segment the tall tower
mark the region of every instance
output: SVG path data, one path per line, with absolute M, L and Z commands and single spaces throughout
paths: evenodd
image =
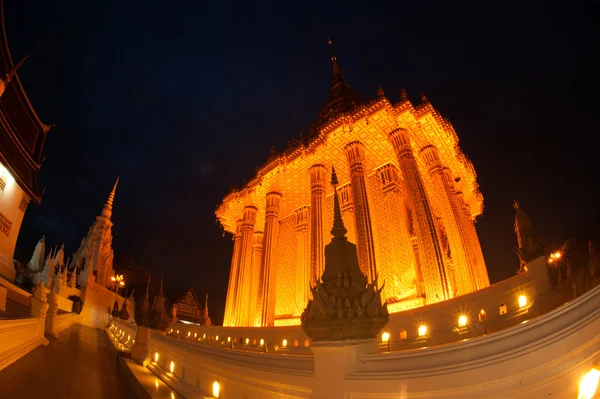
M 95 274 L 97 283 L 107 287 L 112 287 L 111 277 L 114 273 L 112 265 L 114 256 L 112 245 L 112 228 L 113 224 L 111 220 L 113 204 L 116 190 L 119 179 L 118 177 L 100 214 L 96 220 L 89 229 L 87 235 L 82 241 L 78 250 L 73 258 L 73 263 L 81 272 L 78 278 L 78 284 L 82 286 L 86 285 L 91 274 Z

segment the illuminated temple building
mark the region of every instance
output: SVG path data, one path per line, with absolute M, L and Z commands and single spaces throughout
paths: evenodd
M 403 89 L 399 103 L 391 104 L 380 87 L 375 100 L 366 102 L 347 84 L 333 55 L 333 79 L 326 103 L 319 111 L 317 121 L 307 136 L 295 141 L 281 154 L 272 154 L 245 186 L 228 194 L 215 212 L 226 233 L 234 234 L 234 243 L 224 322 L 225 326 L 276 326 L 300 324 L 300 316 L 309 298 L 310 288 L 323 273 L 324 261 L 323 248 L 330 238 L 328 221 L 333 217 L 333 194 L 329 188 L 329 172 L 333 165 L 336 169 L 340 184 L 338 188 L 343 220 L 348 230 L 347 239 L 357 245 L 359 262 L 370 282 L 377 278 L 390 313 L 456 297 L 490 285 L 474 222 L 483 210 L 483 198 L 478 188 L 475 170 L 458 145 L 458 137 L 449 121 L 441 116 L 423 94 L 421 104 L 413 105 Z
M 13 60 L 9 47 L 4 22 L 4 15 L 2 11 L 2 20 L 0 44 L 0 276 L 10 281 L 15 281 L 15 270 L 13 266 L 13 257 L 18 234 L 26 211 L 30 202 L 40 203 L 42 196 L 38 180 L 46 136 L 51 127 L 41 121 L 29 100 L 17 73 L 27 56 L 16 64 Z

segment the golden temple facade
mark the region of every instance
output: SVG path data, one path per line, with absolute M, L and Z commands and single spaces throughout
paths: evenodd
M 333 80 L 326 105 L 321 108 L 317 122 L 309 135 L 293 142 L 282 154 L 273 154 L 245 186 L 229 193 L 216 211 L 216 216 L 226 232 L 233 234 L 234 244 L 224 320 L 224 326 L 275 326 L 300 324 L 300 316 L 310 298 L 311 289 L 322 276 L 324 265 L 324 247 L 331 239 L 330 222 L 333 217 L 333 189 L 329 184 L 330 170 L 335 166 L 340 184 L 337 189 L 348 240 L 356 244 L 361 268 L 370 281 L 376 279 L 383 286 L 382 297 L 393 312 L 444 300 L 489 286 L 489 281 L 474 222 L 483 210 L 483 198 L 478 188 L 475 170 L 458 145 L 458 137 L 449 121 L 441 116 L 423 95 L 421 104 L 414 106 L 402 90 L 401 101 L 392 105 L 380 88 L 374 101 L 365 102 L 347 84 L 339 68 L 336 57 L 332 57 Z

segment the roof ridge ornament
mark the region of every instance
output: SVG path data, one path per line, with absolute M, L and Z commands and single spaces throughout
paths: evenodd
M 402 102 L 405 101 L 409 100 L 408 99 L 407 93 L 405 89 L 403 88 L 401 88 L 400 97 Z

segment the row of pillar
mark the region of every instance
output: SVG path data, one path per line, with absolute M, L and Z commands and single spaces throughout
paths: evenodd
M 448 169 L 444 167 L 434 146 L 424 146 L 419 155 L 427 165 L 452 253 L 452 268 L 447 264 L 449 258 L 442 248 L 439 223 L 430 204 L 407 130 L 399 128 L 389 134 L 389 139 L 394 149 L 403 178 L 402 191 L 407 208 L 411 210 L 412 225 L 417 241 L 418 253 L 409 255 L 415 259 L 415 274 L 418 295 L 424 294 L 428 304 L 486 287 L 489 283 L 475 228 L 460 193 L 456 192 Z M 257 208 L 251 205 L 244 208 L 242 220 L 237 221 L 227 298 L 224 326 L 273 326 L 275 317 L 275 286 L 281 193 L 269 192 L 266 196 L 266 211 L 263 231 L 255 231 Z M 314 286 L 324 271 L 323 211 L 329 179 L 329 171 L 324 165 L 318 164 L 309 168 L 311 191 L 311 204 L 296 210 L 297 255 L 296 300 L 306 304 L 310 295 L 309 284 Z M 355 141 L 346 145 L 344 149 L 350 171 L 358 253 L 361 269 L 371 282 L 378 276 L 372 219 L 366 186 L 365 148 L 361 142 Z M 407 249 L 415 243 L 407 243 Z M 406 226 L 395 226 L 401 230 Z

